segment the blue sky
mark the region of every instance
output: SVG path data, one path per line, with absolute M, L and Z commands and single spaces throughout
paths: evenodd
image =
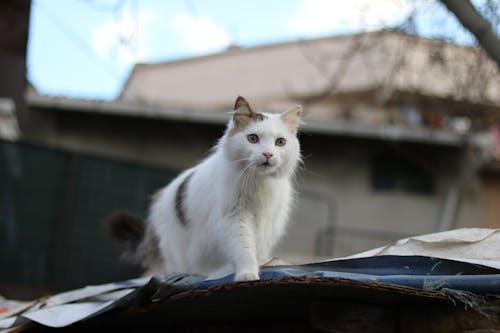
M 433 0 L 254 0 L 250 1 L 238 0 L 177 0 L 32 0 L 30 31 L 28 45 L 28 78 L 41 94 L 97 99 L 112 99 L 117 97 L 134 64 L 138 62 L 159 62 L 220 52 L 232 44 L 246 47 L 307 38 L 312 38 L 377 29 L 394 25 L 404 20 L 412 10 L 418 10 L 417 21 L 420 33 L 428 37 L 443 34 L 463 43 L 470 43 L 474 41 L 447 12 L 444 8 Z

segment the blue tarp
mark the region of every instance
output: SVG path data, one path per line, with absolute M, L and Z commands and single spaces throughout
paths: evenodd
M 461 290 L 481 294 L 500 294 L 500 270 L 484 266 L 445 259 L 420 256 L 377 256 L 373 257 L 328 261 L 303 265 L 263 267 L 260 274 L 260 279 L 269 279 L 287 277 L 316 277 L 349 279 L 364 282 L 378 282 L 430 290 L 439 290 L 443 288 Z M 194 289 L 206 289 L 213 286 L 231 282 L 235 279 L 232 274 L 220 279 L 203 281 L 193 277 L 187 279 L 200 284 Z

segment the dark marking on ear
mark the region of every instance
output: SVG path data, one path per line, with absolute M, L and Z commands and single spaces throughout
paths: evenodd
M 255 113 L 255 120 L 259 121 L 263 121 L 263 120 L 267 119 L 267 116 L 263 115 L 265 114 L 259 113 Z
M 248 125 L 252 120 L 255 116 L 255 114 L 251 108 L 248 102 L 242 96 L 238 96 L 235 102 L 234 107 L 235 112 L 233 116 L 234 123 L 237 128 L 242 128 Z
M 233 116 L 234 128 L 229 131 L 229 136 L 231 137 L 239 131 L 246 127 L 251 123 L 255 121 L 263 121 L 267 117 L 261 113 L 257 113 L 253 111 L 247 101 L 243 97 L 239 96 L 235 102 L 234 108 L 235 112 Z
M 192 173 L 191 173 L 185 177 L 179 186 L 176 192 L 175 199 L 175 209 L 178 220 L 179 221 L 181 225 L 186 226 L 188 225 L 188 221 L 186 216 L 185 209 L 186 206 L 185 203 L 187 192 L 187 185 L 190 179 L 191 179 Z
M 238 96 L 235 102 L 234 106 L 234 110 L 243 109 L 248 109 L 248 111 L 252 112 L 251 108 L 249 104 L 244 97 L 240 96 Z

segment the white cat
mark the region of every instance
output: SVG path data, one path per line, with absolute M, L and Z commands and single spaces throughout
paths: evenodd
M 126 257 L 150 267 L 162 267 L 164 272 L 178 272 L 207 276 L 229 265 L 235 273 L 235 281 L 259 279 L 259 267 L 269 259 L 273 248 L 284 233 L 294 196 L 293 179 L 300 156 L 300 146 L 296 136 L 301 114 L 301 106 L 295 106 L 281 114 L 255 113 L 243 97 L 238 97 L 235 103 L 234 112 L 225 132 L 209 157 L 194 167 L 183 172 L 154 196 L 147 223 L 128 213 L 116 213 L 108 222 L 112 236 L 123 246 Z

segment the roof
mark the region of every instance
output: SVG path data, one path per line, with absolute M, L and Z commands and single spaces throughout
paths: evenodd
M 214 124 L 225 124 L 234 98 L 240 94 L 249 99 L 254 107 L 269 111 L 283 110 L 294 104 L 306 103 L 304 131 L 311 133 L 395 141 L 406 141 L 451 146 L 460 146 L 468 142 L 483 146 L 491 144 L 483 135 L 458 133 L 451 125 L 454 119 L 441 129 L 431 128 L 423 123 L 416 127 L 408 123 L 402 103 L 415 104 L 421 123 L 425 112 L 438 115 L 445 125 L 443 116 L 452 111 L 456 112 L 453 116 L 470 118 L 472 112 L 479 119 L 496 117 L 500 118 L 500 74 L 496 65 L 476 49 L 389 31 L 381 31 L 291 42 L 248 48 L 230 48 L 227 52 L 177 61 L 136 65 L 125 85 L 121 95 L 116 101 L 96 101 L 42 96 L 32 89 L 27 92 L 27 101 L 30 106 L 82 112 L 94 112 L 117 115 Z M 352 119 L 343 119 L 345 110 L 349 110 Z M 393 116 L 402 118 L 394 122 Z M 392 98 L 391 106 L 387 103 Z
M 316 95 L 366 91 L 381 87 L 385 92 L 398 91 L 412 92 L 427 96 L 487 104 L 500 105 L 500 73 L 498 67 L 478 49 L 389 31 L 374 32 L 292 42 L 249 48 L 231 48 L 227 52 L 177 61 L 135 65 L 118 100 L 143 104 L 214 108 L 229 107 L 235 95 L 244 95 L 256 105 L 280 108 L 292 101 L 298 102 Z
M 88 331 L 94 328 L 118 330 L 128 330 L 132 327 L 147 330 L 191 328 L 189 331 L 226 327 L 238 332 L 251 323 L 256 331 L 260 330 L 255 326 L 272 323 L 274 330 L 289 324 L 314 326 L 324 324 L 328 318 L 330 325 L 349 324 L 350 330 L 373 325 L 380 329 L 380 313 L 388 312 L 385 318 L 387 327 L 392 329 L 397 322 L 422 319 L 433 320 L 415 310 L 415 305 L 431 309 L 440 315 L 439 319 L 460 317 L 474 323 L 474 328 L 481 328 L 484 323 L 471 319 L 479 313 L 486 317 L 491 328 L 500 328 L 500 324 L 495 319 L 499 311 L 494 305 L 500 282 L 499 270 L 483 266 L 437 258 L 414 256 L 381 256 L 292 266 L 262 267 L 261 279 L 256 281 L 232 282 L 233 276 L 216 280 L 206 280 L 202 277 L 183 274 L 158 275 L 150 279 L 138 279 L 88 287 L 66 292 L 29 304 L 0 323 L 5 328 L 34 332 L 65 328 L 69 331 Z M 343 318 L 352 307 L 357 309 L 358 317 Z M 484 295 L 490 295 L 492 299 L 488 300 Z M 405 311 L 393 311 L 394 307 Z
M 406 238 L 386 246 L 349 257 L 299 265 L 261 266 L 259 280 L 234 282 L 234 274 L 229 274 L 225 269 L 208 277 L 174 273 L 91 286 L 68 291 L 29 302 L 6 302 L 6 312 L 0 314 L 0 328 L 30 332 L 49 331 L 53 328 L 67 327 L 65 331 L 86 332 L 92 329 L 135 330 L 202 331 L 218 331 L 223 327 L 237 331 L 250 331 L 249 324 L 256 330 L 270 324 L 276 329 L 292 324 L 296 332 L 298 325 L 327 325 L 338 328 L 346 324 L 350 331 L 373 331 L 369 327 L 377 327 L 376 331 L 392 332 L 398 324 L 405 323 L 415 331 L 431 331 L 430 327 L 443 329 L 435 332 L 468 331 L 474 329 L 499 328 L 500 259 L 498 255 L 500 229 L 466 228 Z M 388 327 L 381 331 L 381 322 Z
M 229 109 L 222 110 L 144 105 L 121 101 L 105 101 L 87 100 L 45 96 L 34 94 L 27 94 L 25 98 L 28 106 L 35 108 L 41 108 L 66 112 L 76 112 L 95 113 L 109 115 L 162 119 L 168 121 L 177 121 L 220 125 L 224 126 L 229 118 Z M 323 121 L 306 118 L 301 128 L 305 133 L 315 134 L 395 141 L 403 141 L 455 147 L 468 143 L 472 143 L 480 146 L 489 144 L 482 134 L 472 135 L 463 135 L 447 130 L 439 130 L 422 127 L 414 128 L 398 125 L 391 125 L 377 126 L 347 122 Z

